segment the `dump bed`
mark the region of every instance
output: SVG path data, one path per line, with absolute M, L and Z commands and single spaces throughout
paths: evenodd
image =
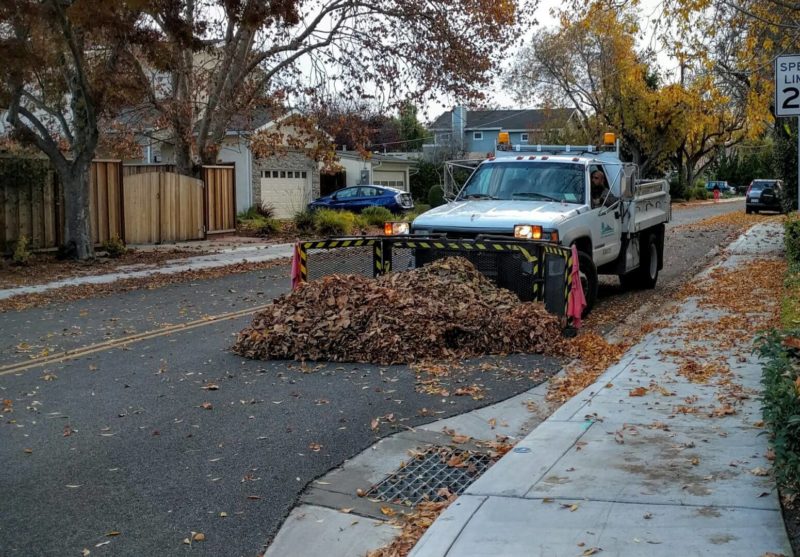
M 671 217 L 671 209 L 668 183 L 664 180 L 641 180 L 634 183 L 632 197 L 623 200 L 623 216 L 622 229 L 623 233 L 637 233 L 643 230 L 669 221 Z

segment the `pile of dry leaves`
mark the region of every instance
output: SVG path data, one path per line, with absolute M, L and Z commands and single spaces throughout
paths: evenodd
M 268 309 L 256 315 L 251 325 L 239 334 L 234 351 L 246 357 L 261 359 L 282 359 L 366 362 L 387 365 L 434 359 L 463 358 L 485 354 L 526 353 L 554 353 L 561 348 L 561 330 L 558 317 L 548 314 L 541 303 L 521 303 L 513 293 L 495 286 L 464 258 L 447 258 L 421 268 L 371 279 L 356 275 L 333 275 L 304 285 L 291 293 L 278 298 Z

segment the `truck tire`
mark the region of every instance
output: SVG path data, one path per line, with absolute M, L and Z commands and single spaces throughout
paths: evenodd
M 643 289 L 651 289 L 655 288 L 657 282 L 659 271 L 659 266 L 661 255 L 657 236 L 653 232 L 642 238 L 643 243 L 639 246 L 645 248 L 640 250 L 640 264 L 638 268 L 630 273 L 624 275 L 620 275 L 620 282 L 624 290 Z
M 583 317 L 589 314 L 596 302 L 598 289 L 598 276 L 596 267 L 590 255 L 582 251 L 578 251 L 578 256 L 580 276 L 586 302 L 586 306 L 583 311 Z

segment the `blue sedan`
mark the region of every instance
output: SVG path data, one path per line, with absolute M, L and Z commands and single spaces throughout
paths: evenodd
M 364 185 L 344 188 L 330 195 L 319 198 L 310 203 L 307 207 L 311 210 L 323 208 L 347 210 L 355 212 L 360 212 L 367 207 L 376 206 L 384 207 L 395 213 L 399 213 L 413 208 L 413 201 L 410 194 L 401 190 L 392 187 L 373 185 Z

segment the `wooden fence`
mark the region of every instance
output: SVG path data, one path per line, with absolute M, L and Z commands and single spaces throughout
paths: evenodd
M 204 238 L 206 234 L 235 231 L 235 175 L 233 166 L 203 166 L 203 181 L 174 174 L 174 165 L 123 165 L 121 161 L 95 160 L 92 165 L 90 176 L 90 228 L 93 242 L 98 245 L 116 236 L 131 244 L 168 242 Z M 0 162 L 0 250 L 10 250 L 21 235 L 28 237 L 32 249 L 55 248 L 63 242 L 64 218 L 63 189 L 46 159 L 1 157 Z
M 14 243 L 22 235 L 26 236 L 34 248 L 52 247 L 59 244 L 61 236 L 61 228 L 58 221 L 60 201 L 53 172 L 48 160 L 32 158 L 24 159 L 3 157 L 0 161 L 0 250 Z

